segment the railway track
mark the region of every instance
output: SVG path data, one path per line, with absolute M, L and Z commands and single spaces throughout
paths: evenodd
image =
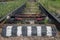
M 23 22 L 22 23 L 26 22 L 25 23 L 28 21 L 30 21 L 31 22 L 32 21 L 33 23 L 33 20 L 35 24 L 37 22 L 35 21 L 43 22 L 40 24 L 44 23 L 45 19 L 47 18 L 46 22 L 48 19 L 48 17 L 44 14 L 40 12 L 42 11 L 39 11 L 39 7 L 38 3 L 34 2 L 30 3 L 32 2 L 27 2 L 26 5 L 26 7 L 22 13 L 16 13 L 10 16 L 6 16 L 11 18 L 7 20 L 9 24 L 10 23 L 15 23 L 13 22 L 17 23 L 16 22 L 18 23 L 19 22 L 19 24 L 22 20 Z M 18 22 L 17 22 L 17 21 L 18 21 Z M 29 22 L 28 22 L 28 23 L 29 23 Z
M 60 34 L 59 31 L 57 31 L 57 28 L 56 31 L 55 30 L 54 28 L 56 28 L 57 25 L 56 23 L 60 24 L 58 22 L 60 21 L 58 21 L 43 8 L 44 7 L 35 1 L 35 2 L 28 1 L 26 4 L 22 5 L 23 6 L 17 9 L 18 9 L 11 13 L 13 13 L 7 16 L 6 18 L 6 20 L 4 20 L 3 22 L 1 22 L 0 26 L 1 25 L 0 28 L 1 30 L 6 30 L 7 27 L 9 26 L 13 26 L 14 28 L 13 28 L 14 30 L 12 30 L 13 32 L 12 34 L 16 35 L 14 31 L 17 31 L 15 30 L 18 26 L 25 26 L 25 27 L 22 28 L 22 35 L 25 35 L 24 32 L 26 33 L 25 31 L 27 30 L 27 29 L 25 29 L 26 28 L 26 26 L 31 26 L 32 28 L 34 29 L 32 30 L 33 32 L 32 32 L 32 35 L 34 35 L 37 34 L 35 37 L 33 36 L 32 37 L 27 37 L 25 36 L 24 38 L 23 36 L 20 37 L 11 37 L 9 35 L 8 36 L 6 34 L 4 34 L 4 32 L 6 32 L 6 31 L 0 31 L 0 33 L 3 32 L 3 36 L 5 35 L 5 37 L 7 36 L 8 38 L 4 38 L 2 36 L 0 37 L 1 38 L 1 40 L 8 40 L 9 39 L 9 40 L 15 40 L 15 39 L 18 40 L 21 39 L 21 40 L 40 40 L 41 39 L 41 40 L 59 40 L 60 39 Z M 42 35 L 47 35 L 48 33 L 47 34 L 43 34 L 46 33 L 48 30 L 46 31 L 45 30 L 46 30 L 45 27 L 48 28 L 47 26 L 51 26 L 51 28 L 53 31 L 52 32 L 50 31 L 51 33 L 54 33 L 52 35 L 55 34 L 55 32 L 56 32 L 56 35 L 55 36 L 48 35 L 48 36 L 40 36 L 40 37 L 37 36 L 38 34 L 37 34 L 38 32 L 36 30 L 37 30 L 41 27 L 38 28 L 37 26 L 41 26 L 41 25 L 44 26 L 44 27 L 42 27 L 43 31 L 42 31 Z M 35 28 L 35 27 L 32 27 L 32 26 L 36 26 L 38 29 Z M 16 27 L 14 27 L 14 24 Z M 28 31 L 30 30 L 28 29 Z M 9 32 L 7 34 L 9 34 Z M 52 27 L 53 27 L 53 30 Z M 10 29 L 7 29 L 10 30 Z M 54 20 L 52 21 L 52 20 Z M 11 28 L 9 27 L 9 28 Z M 24 32 L 23 31 L 24 30 Z M 54 22 L 53 21 L 54 21 Z M 56 22 L 55 22 L 56 21 Z M 54 23 L 55 22 L 55 23 Z M 6 27 L 5 27 L 6 26 Z M 27 27 L 28 28 L 28 27 Z M 50 28 L 50 27 L 49 28 Z M 15 28 L 15 29 L 14 28 Z M 36 31 L 36 32 L 35 32 Z M 39 31 L 40 32 L 40 31 Z M 56 31 L 57 31 L 57 32 Z M 28 32 L 27 32 L 28 33 Z M 39 35 L 40 35 L 40 34 Z M 51 37 L 50 36 L 51 36 Z

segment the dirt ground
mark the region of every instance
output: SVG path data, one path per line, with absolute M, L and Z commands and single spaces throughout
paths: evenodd
M 60 40 L 60 37 L 56 38 L 58 37 L 53 38 L 55 37 L 13 37 L 5 38 L 0 36 L 0 40 Z

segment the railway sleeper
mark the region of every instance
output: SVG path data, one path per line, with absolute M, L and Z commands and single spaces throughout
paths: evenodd
M 33 18 L 29 17 L 24 18 L 26 17 L 21 18 L 23 17 L 13 17 L 7 16 L 7 21 L 5 22 L 10 23 L 15 23 L 17 21 L 23 21 L 24 23 L 25 20 L 29 20 L 27 21 L 31 20 L 38 21 L 36 22 L 44 21 L 45 18 L 46 20 L 46 17 L 45 16 L 37 17 L 31 17 Z
M 2 29 L 2 36 L 5 37 L 10 37 L 23 36 L 44 36 L 42 37 L 46 36 L 51 37 L 55 37 L 57 34 L 57 30 L 55 26 L 56 25 L 19 25 L 21 26 L 17 25 L 5 25 Z
M 32 18 L 37 17 L 35 18 L 40 17 L 47 17 L 44 15 L 40 15 L 39 14 L 37 15 L 38 14 L 35 15 L 30 14 L 32 15 L 28 14 L 21 15 L 23 14 L 18 15 L 17 14 L 10 16 L 12 17 L 16 17 L 20 18 L 20 17 L 24 18 L 29 17 L 27 18 Z M 8 17 L 8 16 L 7 15 L 7 17 Z
M 11 19 L 7 19 L 6 23 L 16 23 L 18 21 L 22 23 L 20 24 L 24 23 L 22 24 L 26 23 L 27 25 L 29 22 L 29 24 L 34 21 L 34 23 L 39 24 L 43 24 L 45 19 L 46 18 L 37 18 L 33 19 L 32 17 L 32 19 L 20 18 L 9 18 Z

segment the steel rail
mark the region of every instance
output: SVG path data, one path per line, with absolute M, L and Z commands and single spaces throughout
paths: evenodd
M 59 18 L 58 18 L 51 13 L 45 8 L 41 5 L 43 4 L 37 3 L 39 4 L 39 8 L 43 14 L 44 12 L 46 16 L 47 15 L 52 21 L 54 25 L 55 24 L 57 29 L 60 31 L 60 22 Z
M 18 10 L 19 10 L 24 6 L 25 6 L 26 3 L 23 4 L 19 7 L 9 13 L 0 19 L 0 23 L 5 20 L 8 15 L 12 15 L 14 13 L 18 12 Z

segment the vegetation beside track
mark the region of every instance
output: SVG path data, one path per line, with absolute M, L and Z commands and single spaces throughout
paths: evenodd
M 60 0 L 38 0 L 38 2 L 39 2 L 49 11 L 53 13 L 57 13 L 60 14 Z
M 16 0 L 14 1 L 3 2 L 0 2 L 0 18 L 4 17 L 6 14 L 12 11 L 18 7 L 19 7 L 27 1 L 25 0 Z
M 2 2 L 5 1 L 3 2 L 10 1 L 15 1 L 13 0 L 0 0 L 0 2 Z

